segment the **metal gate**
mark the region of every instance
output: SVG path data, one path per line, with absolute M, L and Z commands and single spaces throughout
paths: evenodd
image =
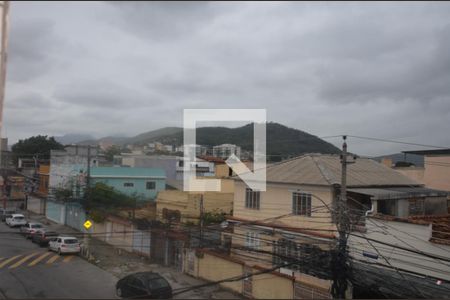
M 142 255 L 149 256 L 150 258 L 151 239 L 151 235 L 150 231 L 145 231 L 137 230 L 133 232 L 133 239 L 132 248 L 133 252 L 136 252 Z
M 66 225 L 75 229 L 83 232 L 84 231 L 84 227 L 83 225 L 86 220 L 86 215 L 84 210 L 80 204 L 76 203 L 68 203 L 67 205 L 66 203 L 65 219 L 65 223 Z

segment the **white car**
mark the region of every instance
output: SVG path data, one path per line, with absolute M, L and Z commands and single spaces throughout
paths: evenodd
M 33 234 L 35 234 L 37 230 L 45 228 L 44 227 L 42 224 L 38 223 L 26 223 L 24 226 L 20 227 L 20 231 L 27 239 L 31 238 Z
M 64 253 L 79 253 L 80 251 L 80 244 L 76 237 L 63 237 L 59 236 L 49 241 L 49 250 L 52 251 L 58 252 L 59 256 L 60 255 Z
M 28 223 L 27 222 L 23 214 L 12 214 L 11 217 L 10 217 L 6 219 L 6 224 L 10 227 L 23 226 Z

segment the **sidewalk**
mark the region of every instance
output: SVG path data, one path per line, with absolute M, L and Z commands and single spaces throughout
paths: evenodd
M 89 246 L 91 257 L 90 262 L 105 270 L 118 278 L 121 278 L 131 273 L 146 271 L 151 271 L 159 273 L 169 281 L 173 289 L 186 288 L 206 283 L 206 281 L 194 278 L 186 274 L 177 271 L 172 268 L 161 266 L 157 264 L 152 264 L 148 258 L 113 247 L 113 246 L 95 238 L 89 239 Z M 242 297 L 224 289 L 217 285 L 194 290 L 175 296 L 174 299 L 242 299 Z M 55 223 L 47 219 L 42 215 L 37 215 L 31 212 L 26 212 L 29 219 L 44 224 L 49 228 L 57 232 L 67 234 L 73 234 L 79 237 L 80 241 L 82 240 L 79 232 L 67 226 Z

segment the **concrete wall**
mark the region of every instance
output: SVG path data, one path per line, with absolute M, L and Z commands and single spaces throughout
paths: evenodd
M 317 285 L 318 281 L 313 280 L 307 275 L 298 276 L 294 277 L 276 272 L 272 272 L 251 276 L 249 280 L 251 286 L 251 290 L 246 290 L 245 295 L 250 298 L 259 299 L 300 299 L 299 295 L 295 295 L 295 288 L 302 288 L 307 289 L 310 293 L 308 299 L 317 299 L 330 298 L 330 292 L 331 282 L 327 280 Z M 260 272 L 267 269 L 259 267 L 248 267 L 245 262 L 209 252 L 201 252 L 200 255 L 190 255 L 194 260 L 193 266 L 194 272 L 187 272 L 194 276 L 210 281 L 217 281 L 233 277 L 240 277 L 246 274 L 252 274 Z M 222 287 L 229 289 L 240 294 L 244 294 L 244 279 L 239 281 L 220 283 Z
M 449 169 L 450 161 L 450 155 L 443 156 L 437 155 L 436 156 L 426 155 L 424 163 L 425 165 L 424 182 L 427 187 L 448 191 L 450 191 L 450 167 Z
M 99 223 L 93 222 L 93 226 L 91 227 L 90 231 L 95 237 L 108 243 L 116 247 L 127 251 L 132 252 L 133 240 L 133 234 L 134 228 L 132 224 L 125 221 L 124 222 L 116 220 L 110 219 L 106 219 L 104 223 Z
M 357 234 L 364 237 L 405 248 L 418 252 L 419 251 L 448 259 L 450 259 L 450 246 L 446 245 L 440 245 L 429 242 L 431 235 L 431 225 L 422 225 L 405 222 L 387 221 L 374 218 L 367 218 L 366 224 L 367 232 Z M 445 280 L 450 280 L 450 267 L 448 263 L 440 260 L 427 257 L 420 254 L 398 249 L 372 241 L 372 243 L 383 256 L 387 258 L 389 262 L 392 266 Z M 363 251 L 377 255 L 377 251 L 369 244 L 365 238 L 349 235 L 350 256 L 372 263 L 378 263 L 384 265 L 388 265 L 380 254 L 377 259 L 366 257 L 363 255 Z
M 219 257 L 207 254 L 204 254 L 203 258 L 198 258 L 198 277 L 210 281 L 217 281 L 228 278 L 236 276 L 242 276 L 243 272 L 243 264 L 236 263 L 228 260 L 223 259 Z M 228 288 L 238 293 L 242 293 L 242 281 L 235 281 L 237 282 L 222 283 L 221 286 Z
M 311 193 L 313 195 L 311 200 L 312 212 L 311 217 L 294 215 L 278 218 L 276 222 L 289 226 L 303 228 L 335 229 L 335 225 L 333 224 L 330 211 L 324 205 L 324 203 L 330 207 L 332 206 L 332 200 L 333 196 L 331 187 L 303 186 L 295 185 L 272 184 L 268 182 L 266 191 L 260 193 L 260 209 L 250 209 L 245 207 L 245 191 L 247 186 L 242 181 L 235 181 L 235 187 L 233 211 L 233 216 L 248 220 L 262 220 L 277 217 L 284 215 L 292 214 L 292 193 L 298 189 L 303 192 Z M 319 217 L 320 221 L 326 223 L 316 223 Z
M 80 186 L 85 186 L 85 179 L 87 172 L 87 166 L 88 164 L 86 156 L 69 155 L 63 151 L 52 151 L 51 156 L 50 170 L 49 177 L 49 188 L 68 188 L 73 183 L 79 182 Z M 95 166 L 98 161 L 97 157 L 91 157 L 91 166 Z
M 158 219 L 162 220 L 162 212 L 164 208 L 171 210 L 178 210 L 181 214 L 181 222 L 186 222 L 188 221 L 196 223 L 198 222 L 200 215 L 200 203 L 201 195 L 192 193 L 175 190 L 168 190 L 166 191 L 161 191 L 158 195 L 156 202 L 157 207 L 156 210 Z M 207 192 L 203 194 L 203 206 L 205 212 L 223 212 L 230 215 L 233 205 L 233 194 L 230 193 Z
M 37 197 L 29 196 L 28 199 L 27 206 L 27 210 L 31 211 L 38 214 L 45 214 L 45 205 L 44 201 L 46 200 Z

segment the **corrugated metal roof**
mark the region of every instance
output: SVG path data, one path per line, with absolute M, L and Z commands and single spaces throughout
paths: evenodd
M 305 155 L 278 163 L 267 167 L 267 182 L 321 185 L 327 185 L 340 184 L 341 170 L 340 155 L 318 154 L 305 154 Z M 353 163 L 348 165 L 347 170 L 347 186 L 352 187 L 391 186 L 422 186 L 420 184 L 402 174 L 371 159 L 358 157 Z
M 158 177 L 165 178 L 165 172 L 163 169 L 153 168 L 145 168 L 123 167 L 92 167 L 90 173 L 91 177 L 103 177 L 101 176 L 110 177 L 112 176 L 117 177 Z
M 348 189 L 349 192 L 353 192 L 361 194 L 368 195 L 372 196 L 374 200 L 404 199 L 408 198 L 423 197 L 446 197 L 448 194 L 448 192 L 420 187 L 397 187 L 395 188 L 387 188 L 383 189 L 371 188 L 354 188 Z

